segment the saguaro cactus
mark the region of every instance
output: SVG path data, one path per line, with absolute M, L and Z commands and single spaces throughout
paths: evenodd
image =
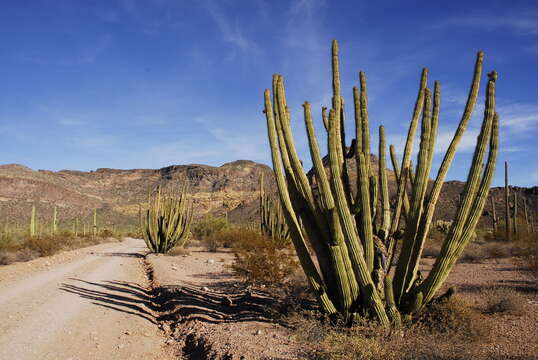
M 498 144 L 498 116 L 495 112 L 495 88 L 497 73 L 492 71 L 489 76 L 484 117 L 467 181 L 458 210 L 431 272 L 422 282 L 418 269 L 418 265 L 445 177 L 470 119 L 477 99 L 482 68 L 483 52 L 478 52 L 472 84 L 467 103 L 460 122 L 439 169 L 431 191 L 427 192 L 440 112 L 440 84 L 435 82 L 433 94 L 428 87 L 428 69 L 423 70 L 417 99 L 410 124 L 400 170 L 396 172 L 398 187 L 395 207 L 391 210 L 387 203 L 388 193 L 386 170 L 384 128 L 380 126 L 379 171 L 376 177 L 370 165 L 370 137 L 366 77 L 363 71 L 359 73 L 360 88 L 354 87 L 355 135 L 351 151 L 347 151 L 345 140 L 343 101 L 341 93 L 338 45 L 334 40 L 332 47 L 332 106 L 328 113 L 322 108 L 322 118 L 328 137 L 329 174 L 324 166 L 315 131 L 311 106 L 307 101 L 303 105 L 305 122 L 313 168 L 313 178 L 308 179 L 297 153 L 290 123 L 290 112 L 285 95 L 283 75 L 274 75 L 272 90 L 264 90 L 264 104 L 274 172 L 283 210 L 298 257 L 310 284 L 324 311 L 334 315 L 339 314 L 348 320 L 355 318 L 357 314 L 374 314 L 384 326 L 399 322 L 400 316 L 418 311 L 431 301 L 443 283 L 471 237 L 485 204 L 495 167 Z M 422 123 L 417 167 L 413 171 L 411 161 L 413 142 L 419 121 Z M 403 239 L 393 279 L 386 277 L 397 239 Z M 346 160 L 353 156 L 357 165 L 357 182 L 351 185 Z M 378 177 L 382 204 L 379 222 L 375 221 Z M 404 228 L 400 222 L 402 211 L 406 214 Z M 406 195 L 408 181 L 412 184 L 410 194 Z
M 176 246 L 182 246 L 186 243 L 192 217 L 192 204 L 187 198 L 187 189 L 185 185 L 178 191 L 162 192 L 160 186 L 156 193 L 148 197 L 149 208 L 146 212 L 143 227 L 143 233 L 144 239 L 149 249 L 155 253 L 165 253 Z

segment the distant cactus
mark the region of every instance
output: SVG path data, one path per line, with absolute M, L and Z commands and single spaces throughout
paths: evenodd
M 98 231 L 97 224 L 97 209 L 94 209 L 93 216 L 93 235 L 94 237 L 97 236 Z
M 508 163 L 506 160 L 504 163 L 505 184 L 504 189 L 505 211 L 505 236 L 507 241 L 510 240 L 511 236 L 510 215 L 509 196 L 508 167 Z
M 36 208 L 34 204 L 32 207 L 30 223 L 30 235 L 31 237 L 35 237 L 37 234 L 37 221 Z
M 442 162 L 431 191 L 427 194 L 439 118 L 440 100 L 440 84 L 436 82 L 432 93 L 427 84 L 428 70 L 423 70 L 419 91 L 408 133 L 399 174 L 396 174 L 398 188 L 395 205 L 391 210 L 387 205 L 388 196 L 384 150 L 384 129 L 380 128 L 379 174 L 373 174 L 370 164 L 370 144 L 367 87 L 364 73 L 359 73 L 360 90 L 354 87 L 355 129 L 352 156 L 347 152 L 345 141 L 343 99 L 341 94 L 338 44 L 334 40 L 332 50 L 332 107 L 328 114 L 323 108 L 322 118 L 328 137 L 328 154 L 330 175 L 326 171 L 315 132 L 311 104 L 304 102 L 304 117 L 315 178 L 308 179 L 297 152 L 291 128 L 290 112 L 285 95 L 283 75 L 273 75 L 272 91 L 265 89 L 264 100 L 266 121 L 274 171 L 283 211 L 296 252 L 310 285 L 322 308 L 328 314 L 339 314 L 349 322 L 361 314 L 372 314 L 385 326 L 399 323 L 401 314 L 408 316 L 423 309 L 439 290 L 470 239 L 483 210 L 495 168 L 498 145 L 498 116 L 495 112 L 495 89 L 497 72 L 490 72 L 486 93 L 485 113 L 468 177 L 455 218 L 447 234 L 439 255 L 427 277 L 422 281 L 418 266 L 428 234 L 442 186 L 458 145 L 470 120 L 477 99 L 482 68 L 483 52 L 478 54 L 471 88 L 463 115 Z M 422 117 L 417 167 L 412 171 L 411 154 L 416 131 Z M 393 279 L 387 278 L 397 239 L 403 240 Z M 357 169 L 357 184 L 350 184 L 346 157 L 354 157 Z M 379 180 L 382 208 L 379 220 L 376 224 L 377 185 Z M 405 227 L 399 226 L 403 207 Z M 409 181 L 411 189 L 405 202 Z M 314 183 L 317 189 L 315 197 L 313 189 Z
M 192 203 L 187 198 L 187 188 L 184 186 L 178 191 L 163 192 L 160 187 L 155 194 L 150 195 L 148 203 L 149 207 L 143 219 L 143 234 L 146 244 L 151 251 L 155 253 L 166 253 L 176 246 L 184 246 L 186 242 L 192 218 Z
M 54 206 L 53 218 L 52 227 L 52 234 L 53 236 L 57 234 L 58 230 L 58 221 L 57 208 L 58 207 Z
M 263 175 L 261 175 L 260 180 L 260 228 L 261 234 L 278 244 L 283 245 L 290 242 L 290 236 L 289 231 L 278 196 L 266 193 L 264 188 Z

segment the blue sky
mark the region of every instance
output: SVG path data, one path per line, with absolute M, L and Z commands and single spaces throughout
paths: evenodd
M 463 110 L 477 50 L 486 51 L 481 104 L 487 71 L 494 69 L 499 72 L 497 99 L 501 122 L 501 150 L 495 184 L 502 184 L 502 161 L 510 161 L 512 183 L 521 186 L 538 185 L 538 4 L 534 1 L 404 1 L 331 1 L 325 0 L 274 1 L 256 0 L 245 1 L 121 0 L 88 1 L 65 0 L 5 0 L 0 3 L 0 136 L 1 142 L 0 163 L 20 163 L 35 169 L 155 168 L 175 164 L 198 163 L 217 165 L 239 159 L 249 159 L 270 164 L 263 108 L 263 90 L 271 85 L 272 73 L 283 73 L 297 142 L 306 165 L 310 165 L 300 104 L 307 99 L 313 104 L 318 125 L 320 108 L 330 103 L 330 40 L 339 39 L 344 96 L 350 104 L 352 87 L 357 83 L 359 69 L 367 72 L 372 133 L 384 123 L 389 140 L 401 150 L 416 95 L 421 67 L 430 67 L 431 80 L 441 80 L 442 92 L 439 150 L 434 162 L 439 163 Z M 479 105 L 448 178 L 464 180 L 484 108 Z

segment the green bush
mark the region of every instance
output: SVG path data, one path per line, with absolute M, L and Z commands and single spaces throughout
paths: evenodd
M 266 285 L 267 286 L 281 286 L 286 279 L 295 272 L 298 267 L 298 263 L 296 257 L 290 249 L 277 242 L 271 241 L 256 231 L 240 229 L 233 229 L 222 233 L 222 242 L 230 244 L 235 253 L 235 258 L 232 268 L 249 283 Z
M 221 232 L 229 227 L 228 219 L 213 216 L 211 215 L 206 215 L 206 216 L 194 223 L 191 228 L 191 232 L 194 238 L 199 240 L 203 240 Z

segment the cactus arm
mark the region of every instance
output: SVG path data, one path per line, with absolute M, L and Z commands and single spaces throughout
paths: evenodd
M 401 327 L 401 316 L 396 306 L 394 298 L 392 278 L 389 276 L 384 277 L 384 288 L 387 311 L 389 318 L 396 328 Z
M 280 151 L 278 144 L 275 121 L 273 116 L 273 112 L 269 90 L 265 90 L 264 96 L 265 104 L 265 112 L 274 173 L 283 208 L 283 212 L 289 227 L 291 236 L 297 255 L 311 287 L 318 299 L 324 311 L 329 314 L 337 313 L 335 305 L 329 297 L 319 273 L 310 255 L 296 215 L 292 205 L 288 188 L 290 184 L 286 185 L 286 180 L 282 168 L 281 150 L 285 147 L 280 145 Z
M 310 104 L 305 102 L 304 106 L 305 123 L 311 156 L 315 173 L 318 180 L 321 203 L 325 211 L 330 226 L 333 239 L 331 250 L 335 253 L 332 257 L 338 273 L 336 277 L 340 291 L 343 295 L 343 304 L 344 308 L 349 309 L 352 300 L 358 296 L 358 286 L 352 268 L 346 244 L 345 244 L 337 213 L 328 178 L 323 164 L 315 131 L 313 124 Z M 348 279 L 344 282 L 342 279 Z
M 510 217 L 509 200 L 509 196 L 508 167 L 508 163 L 506 160 L 504 163 L 504 172 L 505 184 L 504 188 L 505 208 L 505 231 L 506 241 L 510 241 Z
M 379 128 L 379 151 L 378 176 L 380 180 L 381 196 L 381 204 L 382 210 L 380 230 L 378 233 L 378 235 L 384 243 L 387 240 L 389 232 L 391 211 L 390 208 L 390 202 L 388 188 L 388 184 L 386 168 L 385 139 L 384 128 L 382 124 Z
M 330 127 L 329 136 L 329 152 L 330 168 L 332 173 L 331 180 L 331 186 L 333 191 L 336 209 L 337 209 L 345 240 L 348 247 L 350 257 L 354 272 L 362 292 L 365 294 L 367 303 L 371 304 L 372 309 L 383 326 L 388 326 L 390 323 L 378 293 L 375 291 L 370 273 L 371 269 L 367 264 L 365 255 L 355 229 L 353 218 L 347 204 L 342 183 L 338 160 L 337 144 L 338 138 L 336 134 L 337 127 L 333 126 L 336 120 L 334 109 L 331 109 L 329 116 L 329 123 Z M 369 200 L 362 201 L 361 205 L 369 207 Z M 364 157 L 361 155 L 361 164 L 364 169 Z M 366 211 L 365 215 L 369 217 L 370 211 Z M 372 247 L 372 268 L 373 266 L 373 245 Z M 365 175 L 363 170 L 361 175 Z M 366 192 L 366 198 L 369 193 Z
M 517 240 L 517 193 L 518 192 L 514 191 L 514 212 L 512 218 L 512 226 L 514 230 L 514 237 L 515 235 Z
M 498 148 L 498 117 L 495 113 L 495 89 L 496 73 L 492 72 L 488 82 L 487 91 L 486 106 L 482 128 L 477 140 L 477 144 L 462 199 L 455 218 L 434 265 L 426 280 L 420 285 L 418 290 L 424 293 L 424 303 L 428 303 L 446 279 L 454 264 L 469 240 L 483 209 L 494 171 Z M 482 176 L 483 159 L 488 142 L 489 146 L 488 160 Z
M 411 276 L 408 280 L 408 286 L 416 276 L 419 261 L 433 217 L 442 186 L 449 168 L 454 157 L 457 146 L 463 135 L 470 119 L 477 99 L 480 83 L 480 78 L 482 71 L 483 53 L 479 52 L 477 56 L 471 88 L 463 115 L 453 138 L 448 148 L 429 196 L 424 214 L 420 220 L 420 225 L 417 230 L 416 241 L 413 251 L 412 258 L 410 259 L 412 266 Z M 432 128 L 433 134 L 435 137 L 439 114 L 440 85 L 436 81 L 434 95 L 434 107 L 432 121 L 433 121 Z M 433 155 L 433 143 L 432 150 L 431 155 Z
M 366 77 L 364 72 L 360 72 L 359 77 L 361 90 L 360 95 L 360 104 L 362 127 L 361 125 L 362 135 L 362 151 L 364 155 L 366 163 L 366 174 L 368 178 L 371 174 L 370 173 L 370 139 L 369 126 L 368 103 L 367 88 Z
M 345 159 L 343 154 L 342 141 L 341 135 L 343 130 L 341 124 L 342 103 L 340 75 L 339 52 L 338 42 L 335 40 L 332 41 L 332 85 L 333 89 L 332 108 L 335 112 L 335 117 L 336 121 L 332 124 L 329 117 L 329 126 L 335 126 L 336 148 L 339 161 L 340 173 L 342 173 L 343 165 Z
M 429 152 L 434 149 L 430 149 L 431 121 L 431 94 L 429 89 L 425 87 L 425 100 L 422 123 L 420 147 L 418 156 L 417 173 L 412 188 L 412 196 L 410 212 L 406 226 L 405 235 L 395 273 L 394 282 L 394 291 L 397 303 L 400 303 L 403 293 L 407 291 L 414 278 L 414 274 L 413 270 L 418 264 L 418 259 L 413 259 L 413 249 L 423 208 L 423 203 L 428 181 L 428 175 L 427 171 L 430 166 L 427 162 L 431 159 Z
M 355 158 L 358 169 L 359 153 L 362 152 L 362 125 L 361 110 L 360 95 L 359 91 L 357 87 L 353 87 L 354 106 L 355 122 Z M 359 186 L 358 183 L 358 177 L 357 180 L 357 190 Z
M 428 75 L 428 69 L 424 68 L 421 77 L 419 90 L 408 132 L 402 160 L 401 172 L 397 182 L 398 187 L 396 199 L 395 214 L 392 222 L 391 233 L 394 234 L 398 229 L 400 219 L 400 215 L 404 197 L 406 184 L 406 180 L 410 170 L 411 152 L 419 118 L 421 114 L 424 103 L 425 91 Z

